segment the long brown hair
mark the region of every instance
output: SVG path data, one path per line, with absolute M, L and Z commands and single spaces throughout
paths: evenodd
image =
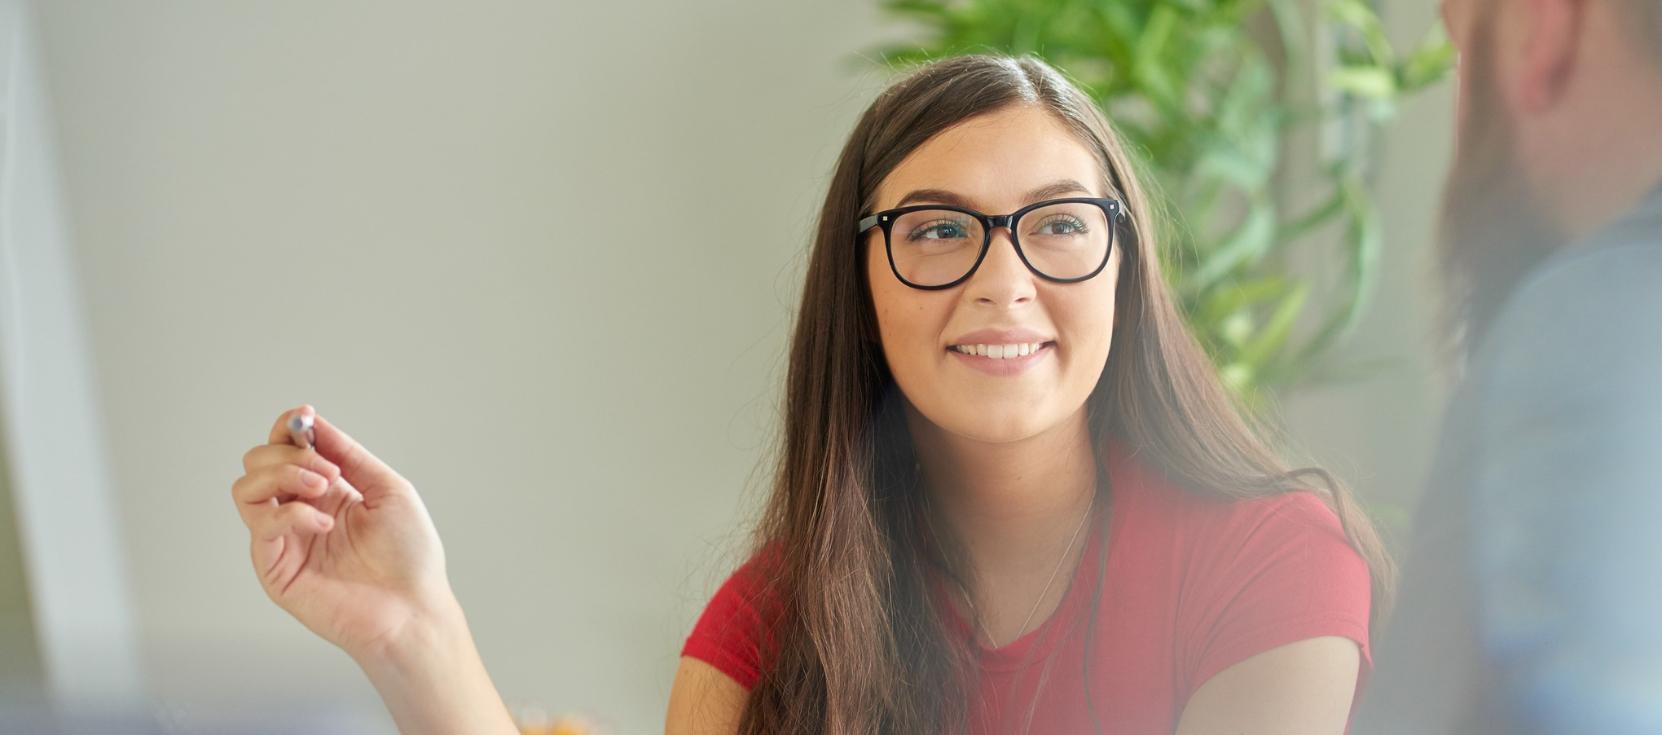
M 1037 58 L 969 54 L 925 64 L 882 92 L 862 115 L 839 157 L 819 219 L 789 356 L 784 414 L 773 487 L 753 541 L 763 598 L 778 601 L 782 615 L 763 653 L 766 666 L 745 707 L 739 732 L 929 733 L 961 729 L 973 674 L 968 651 L 949 631 L 927 592 L 928 564 L 914 531 L 923 500 L 912 475 L 915 455 L 881 345 L 855 220 L 874 209 L 874 190 L 905 156 L 931 137 L 962 121 L 1015 104 L 1038 105 L 1057 116 L 1097 157 L 1107 190 L 1127 204 L 1131 221 L 1121 229 L 1122 257 L 1112 355 L 1086 406 L 1100 467 L 1104 443 L 1111 434 L 1186 488 L 1239 499 L 1307 488 L 1299 480 L 1318 477 L 1355 547 L 1373 568 L 1375 611 L 1388 605 L 1396 573 L 1373 528 L 1345 488 L 1320 469 L 1290 470 L 1262 438 L 1265 428 L 1240 413 L 1202 349 L 1187 332 L 1161 275 L 1149 204 L 1115 132 L 1095 104 L 1061 73 Z

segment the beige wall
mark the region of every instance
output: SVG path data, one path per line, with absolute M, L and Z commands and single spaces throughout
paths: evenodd
M 227 3 L 44 3 L 41 12 L 65 172 L 111 444 L 148 682 L 154 696 L 190 710 L 236 700 L 378 701 L 351 663 L 268 602 L 251 572 L 246 534 L 228 498 L 242 458 L 284 408 L 309 401 L 418 484 L 445 540 L 452 578 L 496 680 L 508 698 L 601 713 L 630 733 L 657 728 L 683 636 L 736 549 L 746 483 L 770 426 L 803 247 L 835 153 L 878 82 L 848 58 L 877 39 L 870 3 Z
M 165 3 L 42 3 L 41 18 L 70 201 L 148 685 L 153 696 L 185 711 L 243 702 L 380 707 L 352 664 L 268 602 L 251 574 L 245 532 L 227 496 L 241 459 L 283 408 L 309 401 L 417 483 L 445 540 L 452 578 L 497 683 L 510 700 L 599 713 L 624 733 L 658 729 L 680 641 L 741 541 L 742 520 L 765 476 L 751 476 L 773 423 L 784 347 L 811 220 L 842 138 L 881 80 L 849 59 L 889 32 L 868 2 L 534 3 L 232 3 L 176 0 Z M 1356 389 L 1314 395 L 1289 407 L 1302 437 L 1368 489 L 1407 485 L 1423 452 L 1427 407 L 1422 370 L 1412 364 Z M 1386 165 L 1384 205 L 1408 213 L 1390 238 L 1387 281 L 1360 343 L 1394 354 L 1414 344 L 1423 325 L 1419 271 L 1429 197 L 1446 106 L 1432 100 L 1406 110 L 1411 151 Z M 1401 11 L 1404 26 L 1423 27 L 1431 0 Z

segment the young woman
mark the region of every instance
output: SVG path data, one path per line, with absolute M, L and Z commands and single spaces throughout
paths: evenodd
M 687 639 L 670 703 L 669 732 L 1341 733 L 1369 662 L 1370 603 L 1387 599 L 1392 571 L 1373 530 L 1344 490 L 1319 470 L 1289 471 L 1235 408 L 1180 319 L 1160 273 L 1152 214 L 1116 136 L 1090 99 L 1037 59 L 965 56 L 929 64 L 889 88 L 866 110 L 841 155 L 821 214 L 790 358 L 782 455 L 753 555 L 720 589 Z M 1325 479 L 1326 493 L 1306 492 L 1299 477 Z
M 750 557 L 720 588 L 687 639 L 669 703 L 669 733 L 1341 733 L 1369 665 L 1370 610 L 1387 600 L 1393 573 L 1373 531 L 1343 488 L 1320 470 L 1289 470 L 1236 409 L 1181 321 L 1161 278 L 1150 208 L 1107 121 L 1080 91 L 1038 59 L 970 55 L 930 64 L 892 86 L 869 107 L 841 155 L 821 216 L 791 350 L 778 476 Z M 345 649 L 366 670 L 403 732 L 513 732 L 445 577 L 442 546 L 412 485 L 309 406 L 279 416 L 268 443 L 248 452 L 232 494 L 252 535 L 252 560 L 267 595 L 321 636 Z M 316 418 L 316 449 L 291 445 L 284 422 L 296 412 Z

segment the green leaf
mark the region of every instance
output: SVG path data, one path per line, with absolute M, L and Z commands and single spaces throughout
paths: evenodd
M 1201 307 L 1194 314 L 1194 320 L 1203 324 L 1215 324 L 1249 307 L 1283 298 L 1293 287 L 1293 283 L 1283 276 L 1274 274 L 1240 282 L 1220 284 L 1208 292 Z
M 1395 53 L 1383 26 L 1376 12 L 1362 0 L 1328 0 L 1326 8 L 1330 17 L 1351 28 L 1358 33 L 1372 61 L 1383 66 L 1389 66 L 1395 62 Z
M 1308 282 L 1301 282 L 1291 291 L 1285 295 L 1270 316 L 1252 339 L 1242 347 L 1240 360 L 1253 367 L 1255 372 L 1268 364 L 1273 356 L 1287 343 L 1298 318 L 1308 300 L 1310 288 Z
M 1308 64 L 1308 52 L 1303 41 L 1308 37 L 1304 22 L 1305 12 L 1301 2 L 1297 0 L 1269 0 L 1268 4 L 1277 25 L 1282 45 L 1285 50 L 1289 74 L 1293 78 L 1301 78 Z
M 1389 98 L 1395 96 L 1397 92 L 1396 78 L 1390 69 L 1370 66 L 1343 66 L 1329 72 L 1327 78 L 1330 85 L 1341 90 L 1366 98 Z
M 1406 91 L 1418 90 L 1443 80 L 1453 68 L 1456 57 L 1456 50 L 1441 24 L 1435 24 L 1419 45 L 1399 67 L 1397 73 L 1399 87 Z
M 1251 366 L 1238 362 L 1234 362 L 1220 366 L 1219 376 L 1224 385 L 1233 393 L 1240 395 L 1246 393 L 1251 389 L 1253 380 L 1253 372 Z
M 1135 46 L 1133 76 L 1144 83 L 1147 92 L 1155 102 L 1169 108 L 1175 108 L 1179 103 L 1179 92 L 1173 76 L 1171 67 L 1161 62 L 1167 43 L 1170 39 L 1177 22 L 1177 14 L 1169 4 L 1159 4 L 1154 7 L 1148 22 Z
M 1273 240 L 1276 228 L 1276 216 L 1272 205 L 1260 198 L 1254 201 L 1244 221 L 1223 243 L 1203 258 L 1201 264 L 1190 276 L 1186 286 L 1197 291 L 1203 290 L 1240 265 L 1263 255 Z
M 1092 17 L 1097 21 L 1094 26 L 1097 30 L 1096 35 L 1109 65 L 1124 74 L 1134 66 L 1133 53 L 1136 26 L 1134 20 L 1129 17 L 1127 3 L 1092 3 Z
M 1261 160 L 1242 148 L 1224 141 L 1216 141 L 1204 149 L 1194 169 L 1195 176 L 1202 179 L 1220 179 L 1242 189 L 1253 189 L 1263 186 L 1273 173 L 1273 166 L 1268 162 Z
M 1340 172 L 1338 182 L 1348 222 L 1343 243 L 1347 248 L 1348 259 L 1346 275 L 1347 299 L 1340 308 L 1331 313 L 1314 338 L 1302 348 L 1296 358 L 1300 362 L 1309 362 L 1338 342 L 1348 337 L 1354 330 L 1371 299 L 1372 285 L 1375 281 L 1383 240 L 1378 214 L 1360 179 L 1353 174 Z
M 1221 344 L 1236 348 L 1237 352 L 1253 334 L 1254 326 L 1251 314 L 1244 311 L 1239 311 L 1229 315 L 1218 323 L 1218 335 L 1221 339 Z
M 1297 218 L 1282 228 L 1282 237 L 1290 241 L 1295 241 L 1303 238 L 1315 230 L 1326 224 L 1345 211 L 1345 192 L 1336 187 L 1329 198 L 1312 210 Z

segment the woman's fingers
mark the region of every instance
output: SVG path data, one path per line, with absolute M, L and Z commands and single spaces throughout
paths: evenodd
M 331 516 L 306 503 L 300 502 L 292 502 L 279 505 L 273 510 L 253 514 L 249 526 L 256 541 L 272 541 L 290 533 L 300 536 L 306 536 L 327 532 L 333 528 L 334 520 Z
M 263 467 L 241 477 L 232 484 L 232 495 L 246 522 L 252 527 L 252 518 L 258 514 L 253 511 L 273 507 L 272 501 L 276 498 L 281 505 L 281 496 L 287 495 L 310 499 L 322 498 L 327 492 L 331 483 L 327 477 L 293 464 L 283 464 Z
M 333 481 L 341 476 L 340 468 L 311 448 L 303 449 L 289 445 L 266 444 L 253 447 L 243 457 L 244 471 L 251 472 L 270 465 L 290 464 L 304 467 Z
M 337 478 L 345 481 L 345 485 L 352 488 L 356 500 L 363 500 L 367 496 L 378 496 L 410 486 L 408 481 L 356 440 L 323 417 L 308 403 L 281 413 L 268 434 L 268 449 L 257 447 L 244 456 L 245 465 L 271 462 L 284 457 L 298 457 L 303 455 L 282 453 L 285 449 L 305 453 L 308 458 L 313 454 L 328 464 L 321 467 L 310 465 L 313 470 L 328 475 L 332 484 Z M 317 446 L 311 449 L 301 450 L 295 447 L 287 427 L 288 418 L 295 415 L 310 415 L 313 419 L 313 436 Z
M 357 489 L 366 498 L 378 497 L 398 488 L 409 488 L 409 482 L 357 441 L 319 414 L 315 417 L 314 430 L 318 450 L 324 457 L 334 461 L 340 469 L 342 477 Z

